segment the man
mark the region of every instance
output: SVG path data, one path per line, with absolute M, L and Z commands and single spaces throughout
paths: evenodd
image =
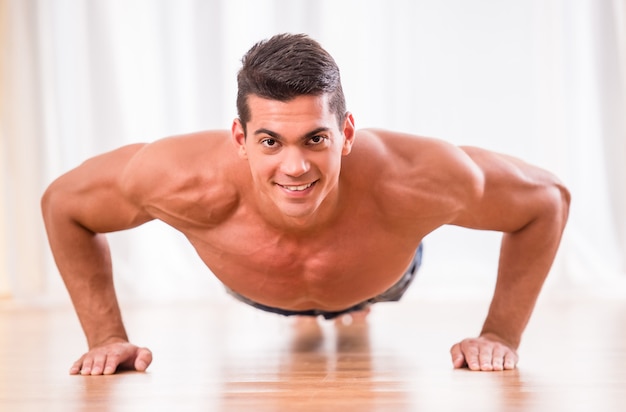
M 53 182 L 43 196 L 42 207 L 50 245 L 88 341 L 89 351 L 72 366 L 71 374 L 113 374 L 118 367 L 145 370 L 153 359 L 150 350 L 129 344 L 113 287 L 110 257 L 104 233 L 132 228 L 157 218 L 184 233 L 208 267 L 238 299 L 264 310 L 289 315 L 337 317 L 347 313 L 366 312 L 373 302 L 399 299 L 411 280 L 420 260 L 422 237 L 444 224 L 503 232 L 497 286 L 480 336 L 459 341 L 451 350 L 453 366 L 481 370 L 514 369 L 518 360 L 516 349 L 557 250 L 568 215 L 569 193 L 552 174 L 510 157 L 471 147 L 460 148 L 439 140 L 379 130 L 355 130 L 353 115 L 346 111 L 338 68 L 330 55 L 313 40 L 303 35 L 279 35 L 255 45 L 244 57 L 238 80 L 237 115 L 230 131 L 212 131 L 168 138 L 149 144 L 133 144 L 93 158 Z

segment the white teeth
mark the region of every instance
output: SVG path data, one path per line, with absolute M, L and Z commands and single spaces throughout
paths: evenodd
M 310 187 L 314 183 L 310 183 L 308 184 L 296 186 L 287 186 L 283 185 L 282 187 L 286 188 L 287 190 L 294 191 L 302 191 Z

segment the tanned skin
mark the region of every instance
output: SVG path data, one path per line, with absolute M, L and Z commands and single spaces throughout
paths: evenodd
M 209 268 L 227 287 L 257 302 L 286 310 L 318 309 L 337 312 L 384 292 L 403 275 L 423 237 L 444 224 L 503 232 L 496 289 L 480 335 L 457 342 L 451 349 L 453 367 L 487 371 L 515 368 L 518 361 L 517 348 L 558 247 L 568 214 L 569 193 L 552 174 L 515 158 L 472 147 L 460 147 L 435 139 L 380 130 L 356 130 L 350 113 L 341 124 L 329 109 L 326 94 L 315 96 L 300 96 L 285 103 L 249 95 L 251 118 L 244 129 L 236 118 L 230 131 L 209 131 L 163 139 L 149 144 L 130 145 L 93 158 L 51 183 L 42 200 L 43 214 L 52 251 L 88 341 L 89 351 L 74 363 L 69 373 L 89 375 L 111 374 L 122 368 L 144 371 L 152 361 L 152 352 L 129 343 L 116 297 L 106 233 L 132 228 L 157 218 L 183 233 Z

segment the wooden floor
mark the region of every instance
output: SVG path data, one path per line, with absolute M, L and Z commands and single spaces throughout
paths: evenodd
M 460 338 L 476 333 L 486 310 L 485 302 L 439 301 L 434 300 L 380 305 L 372 312 L 367 327 L 346 326 L 336 328 L 332 322 L 321 323 L 321 328 L 297 329 L 291 320 L 253 310 L 237 302 L 214 304 L 156 304 L 124 307 L 127 325 L 135 343 L 151 347 L 156 358 L 147 373 L 127 373 L 104 377 L 69 376 L 67 370 L 84 349 L 83 337 L 71 308 L 19 307 L 13 304 L 0 304 L 0 411 L 305 411 L 552 411 L 626 411 L 626 302 L 618 300 L 550 301 L 543 300 L 536 310 L 520 350 L 521 361 L 518 370 L 501 372 L 474 372 L 452 369 L 447 349 Z

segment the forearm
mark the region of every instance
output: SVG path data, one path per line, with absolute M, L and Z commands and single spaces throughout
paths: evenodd
M 44 217 L 50 245 L 58 268 L 68 291 L 86 337 L 90 348 L 111 339 L 116 338 L 127 340 L 127 335 L 122 320 L 113 282 L 111 261 L 108 244 L 104 235 L 91 232 L 67 217 L 55 216 L 53 212 L 44 210 Z
M 481 335 L 491 334 L 496 336 L 514 348 L 517 348 L 535 305 L 536 301 L 551 267 L 561 239 L 561 235 L 567 218 L 567 205 L 555 209 L 552 213 L 545 213 L 517 232 L 504 234 L 501 247 L 498 276 L 493 298 Z

